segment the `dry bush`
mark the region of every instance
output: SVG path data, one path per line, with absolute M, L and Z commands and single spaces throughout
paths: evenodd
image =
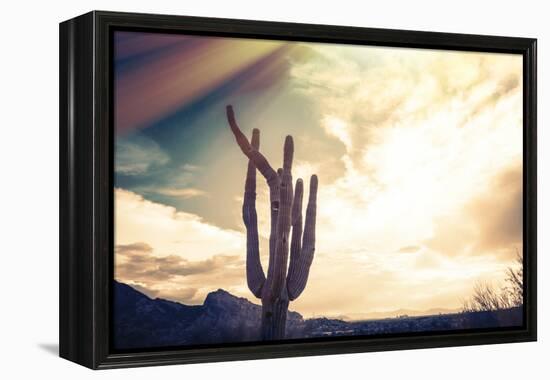
M 488 283 L 478 282 L 474 285 L 472 296 L 464 301 L 462 311 L 465 312 L 490 311 L 506 309 L 523 305 L 523 262 L 522 257 L 516 249 L 516 259 L 517 267 L 508 267 L 506 270 L 505 284 L 500 287 L 496 287 Z

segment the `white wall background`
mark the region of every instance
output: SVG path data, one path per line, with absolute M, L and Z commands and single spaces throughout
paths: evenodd
M 2 225 L 0 235 L 0 377 L 7 379 L 30 378 L 72 378 L 137 379 L 164 378 L 213 379 L 292 378 L 299 376 L 322 379 L 377 378 L 449 379 L 486 378 L 498 379 L 543 378 L 550 373 L 547 360 L 550 351 L 547 303 L 549 291 L 547 251 L 550 243 L 547 233 L 550 211 L 546 196 L 549 190 L 550 133 L 545 129 L 546 105 L 550 104 L 550 77 L 544 68 L 549 66 L 550 28 L 545 1 L 400 0 L 360 1 L 308 1 L 286 0 L 257 1 L 233 0 L 228 1 L 198 0 L 190 1 L 83 0 L 50 2 L 13 1 L 4 3 L 1 24 L 0 90 L 2 95 L 0 126 L 0 216 Z M 104 371 L 96 373 L 56 357 L 58 327 L 58 22 L 94 9 L 329 24 L 433 31 L 535 37 L 539 39 L 539 118 L 539 343 L 530 343 L 285 359 Z

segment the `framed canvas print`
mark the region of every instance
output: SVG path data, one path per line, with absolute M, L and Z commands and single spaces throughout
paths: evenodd
M 95 11 L 60 24 L 60 356 L 91 368 L 106 368 L 529 341 L 536 339 L 536 39 L 453 34 Z

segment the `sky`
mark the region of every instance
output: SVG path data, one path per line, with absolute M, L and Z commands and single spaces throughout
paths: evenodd
M 242 131 L 249 137 L 253 128 L 261 129 L 260 149 L 274 167 L 281 167 L 284 137 L 290 134 L 294 139 L 293 179 L 303 178 L 307 189 L 311 174 L 319 175 L 315 256 L 305 291 L 289 308 L 306 316 L 345 316 L 351 319 L 375 312 L 460 308 L 476 282 L 502 284 L 506 268 L 515 265 L 514 257 L 522 246 L 522 55 L 242 39 L 133 32 L 115 32 L 115 277 L 148 295 L 190 304 L 201 304 L 208 293 L 221 288 L 259 304 L 247 287 L 245 271 L 246 233 L 241 214 L 247 160 L 237 146 L 226 122 L 225 105 L 232 104 Z M 268 187 L 258 174 L 257 203 L 262 261 L 267 272 L 269 228 Z

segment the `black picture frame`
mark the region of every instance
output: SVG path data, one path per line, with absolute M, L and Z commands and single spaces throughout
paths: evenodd
M 537 325 L 536 257 L 537 231 L 536 130 L 536 39 L 411 31 L 210 18 L 93 11 L 60 24 L 60 224 L 60 356 L 90 368 L 96 369 L 268 358 L 360 352 L 535 341 Z M 520 328 L 463 332 L 421 333 L 381 337 L 354 337 L 309 341 L 287 341 L 262 344 L 229 345 L 217 347 L 159 350 L 144 352 L 115 353 L 110 349 L 111 287 L 113 275 L 113 159 L 112 32 L 123 29 L 204 35 L 372 45 L 473 51 L 514 53 L 523 55 L 523 205 L 524 325 Z

